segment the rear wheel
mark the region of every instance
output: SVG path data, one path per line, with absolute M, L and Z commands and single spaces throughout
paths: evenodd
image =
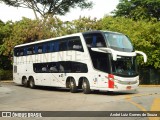
M 85 78 L 83 81 L 82 85 L 82 89 L 84 94 L 89 94 L 91 91 L 89 81 Z
M 25 85 L 23 86 L 28 87 L 29 85 L 28 86 L 28 81 L 26 77 L 23 77 L 22 80 L 22 85 Z
M 77 88 L 76 83 L 74 78 L 70 78 L 70 92 L 72 93 L 76 93 L 77 92 Z
M 29 84 L 30 88 L 34 89 L 36 87 L 35 84 L 33 77 L 31 77 L 29 81 Z

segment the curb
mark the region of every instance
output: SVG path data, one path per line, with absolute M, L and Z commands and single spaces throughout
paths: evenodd
M 160 85 L 139 85 L 139 87 L 160 87 Z
M 0 83 L 15 83 L 11 80 L 9 81 L 10 80 L 6 81 L 0 81 Z

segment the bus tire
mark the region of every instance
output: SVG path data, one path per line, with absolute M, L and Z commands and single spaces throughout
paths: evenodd
M 22 84 L 24 87 L 25 82 L 27 78 L 24 76 L 22 78 Z
M 37 86 L 35 86 L 34 78 L 32 76 L 29 80 L 29 86 L 32 90 L 33 89 Z
M 76 93 L 77 92 L 77 88 L 76 83 L 74 78 L 70 78 L 70 92 L 72 93 Z
M 84 79 L 82 85 L 82 89 L 84 94 L 90 94 L 91 91 L 89 81 L 86 79 Z
M 28 81 L 26 77 L 23 77 L 22 81 L 22 85 L 25 85 L 23 86 L 28 87 L 29 86 Z

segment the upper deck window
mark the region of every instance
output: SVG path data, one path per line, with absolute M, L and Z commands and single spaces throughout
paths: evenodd
M 101 35 L 103 34 L 97 33 L 91 33 L 89 34 L 85 34 L 84 37 L 88 48 L 95 47 L 106 47 L 106 44 L 103 36 Z
M 114 33 L 105 32 L 105 36 L 109 47 L 116 50 L 127 52 L 132 52 L 133 51 L 133 47 L 128 37 L 122 34 Z

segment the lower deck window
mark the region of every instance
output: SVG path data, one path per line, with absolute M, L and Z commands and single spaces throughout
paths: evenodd
M 87 73 L 88 71 L 87 65 L 83 63 L 77 62 L 66 61 L 62 61 L 60 62 L 56 62 L 40 63 L 35 63 L 33 64 L 33 68 L 34 72 L 39 73 Z

